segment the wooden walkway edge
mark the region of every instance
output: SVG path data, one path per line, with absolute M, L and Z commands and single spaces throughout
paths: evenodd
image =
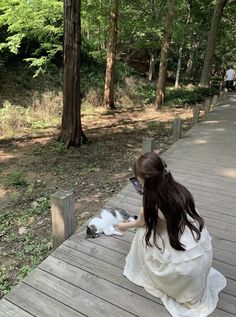
M 101 316 L 124 317 L 148 317 L 152 316 L 165 317 L 170 316 L 160 300 L 147 293 L 144 289 L 133 284 L 123 276 L 124 262 L 134 235 L 134 231 L 130 230 L 120 237 L 112 237 L 102 236 L 96 239 L 85 239 L 85 228 L 81 228 L 68 239 L 47 258 L 25 279 L 0 301 L 0 317 L 76 317 L 80 316 L 97 317 Z M 192 192 L 195 199 L 197 208 L 204 218 L 207 226 L 213 238 L 214 256 L 213 266 L 227 277 L 227 286 L 221 293 L 217 308 L 211 316 L 216 317 L 231 317 L 236 316 L 236 94 L 228 94 L 222 105 L 219 109 L 208 114 L 205 120 L 200 122 L 166 151 L 163 155 L 175 179 L 185 185 Z M 133 213 L 137 213 L 141 204 L 141 196 L 135 193 L 131 185 L 127 185 L 124 189 L 109 201 L 108 205 L 123 208 Z

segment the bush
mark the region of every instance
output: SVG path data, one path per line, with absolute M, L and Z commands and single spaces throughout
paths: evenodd
M 189 86 L 191 87 L 178 88 L 178 89 L 167 87 L 166 92 L 165 104 L 166 106 L 175 107 L 182 106 L 188 104 L 188 105 L 197 103 L 203 101 L 204 97 L 211 94 L 211 89 L 209 88 L 198 87 L 194 86 Z M 143 98 L 146 104 L 154 103 L 155 101 L 156 90 L 156 86 L 152 85 L 141 85 L 137 90 L 138 95 L 142 98 Z
M 5 101 L 2 108 L 0 108 L 0 119 L 1 117 L 0 126 L 0 135 L 9 136 L 13 136 L 23 129 L 23 128 L 27 127 L 27 119 L 25 115 L 26 111 L 23 107 L 12 105 L 7 101 Z
M 26 187 L 28 184 L 27 180 L 25 176 L 22 171 L 14 170 L 15 171 L 11 171 L 11 173 L 4 178 L 3 177 L 2 182 L 5 188 L 9 188 L 10 186 L 19 187 Z
M 62 93 L 46 92 L 42 94 L 37 93 L 33 97 L 32 104 L 28 108 L 12 104 L 8 101 L 4 101 L 3 106 L 0 110 L 0 136 L 7 137 L 14 137 L 21 136 L 25 132 L 30 129 L 42 129 L 50 126 L 59 124 L 62 112 Z

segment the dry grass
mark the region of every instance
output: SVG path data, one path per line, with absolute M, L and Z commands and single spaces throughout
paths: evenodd
M 3 106 L 0 109 L 0 115 L 1 119 L 0 124 L 0 138 L 4 138 L 19 137 L 32 132 L 32 130 L 39 130 L 44 129 L 50 126 L 54 126 L 59 124 L 62 111 L 62 93 L 57 94 L 52 92 L 46 92 L 41 95 L 35 94 L 32 99 L 32 104 L 28 107 L 23 107 L 18 105 L 12 104 L 7 100 L 3 102 Z

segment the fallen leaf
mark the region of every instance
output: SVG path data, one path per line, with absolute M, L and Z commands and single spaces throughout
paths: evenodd
M 29 231 L 24 227 L 23 226 L 19 228 L 18 232 L 20 235 L 25 234 Z
M 53 248 L 53 242 L 51 241 L 47 243 L 47 246 L 48 250 Z

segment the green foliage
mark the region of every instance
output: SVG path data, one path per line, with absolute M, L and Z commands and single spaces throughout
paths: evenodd
M 22 171 L 16 170 L 12 170 L 6 177 L 1 180 L 3 181 L 1 181 L 5 188 L 9 188 L 10 186 L 19 187 L 26 187 L 28 185 L 27 180 L 25 176 Z
M 24 58 L 35 70 L 35 77 L 49 68 L 50 62 L 56 61 L 62 64 L 63 16 L 63 0 L 2 0 L 0 16 L 0 54 L 4 57 L 13 54 L 17 54 Z M 156 54 L 156 63 L 159 59 L 166 9 L 166 1 L 160 0 L 132 0 L 130 1 L 121 1 L 119 8 L 118 53 L 118 59 L 131 64 L 135 60 L 140 59 L 139 63 L 136 62 L 136 67 L 148 70 L 148 60 L 151 52 Z M 168 70 L 176 71 L 179 46 L 184 46 L 182 62 L 181 77 L 184 80 L 189 63 L 194 64 L 185 79 L 198 81 L 203 60 L 210 23 L 216 0 L 207 1 L 203 0 L 190 1 L 180 0 L 176 3 L 175 12 L 175 19 L 172 37 L 171 50 L 168 66 Z M 107 39 L 109 18 L 109 1 L 91 0 L 84 0 L 81 9 L 82 37 L 82 62 L 84 70 L 82 74 L 83 92 L 89 91 L 91 82 L 93 88 L 102 89 L 104 81 Z M 235 8 L 234 1 L 229 1 L 225 9 L 220 29 L 214 64 L 217 71 L 221 68 L 223 63 L 234 61 L 236 35 L 234 26 L 235 22 Z
M 0 264 L 0 295 L 5 295 L 10 289 L 10 283 L 11 277 L 9 273 L 9 268 L 4 265 L 5 264 Z
M 0 50 L 8 50 L 14 54 L 19 54 L 21 46 L 29 49 L 31 56 L 30 58 L 26 58 L 27 61 L 31 62 L 31 66 L 37 67 L 39 73 L 49 61 L 54 58 L 56 54 L 62 52 L 62 39 L 63 31 L 62 22 L 63 2 L 59 0 L 18 0 L 14 1 L 8 0 L 4 0 L 1 8 L 0 21 L 0 27 L 7 29 L 7 35 L 0 45 Z
M 1 241 L 7 248 L 7 252 L 0 249 L 1 264 L 0 265 L 0 298 L 5 294 L 17 283 L 36 267 L 49 253 L 52 247 L 51 239 L 50 236 L 46 237 L 39 236 L 38 232 L 40 232 L 42 224 L 47 225 L 45 219 L 49 219 L 50 209 L 48 197 L 42 195 L 38 198 L 29 206 L 28 202 L 32 199 L 32 192 L 28 192 L 28 188 L 33 184 L 29 184 L 27 189 L 19 187 L 19 180 L 22 185 L 22 179 L 25 179 L 24 174 L 18 171 L 18 173 L 14 172 L 12 179 L 14 184 L 17 183 L 17 190 L 13 191 L 10 197 L 10 200 L 2 202 L 0 209 L 0 227 Z M 35 194 L 37 190 L 37 186 L 34 184 L 34 188 Z M 10 208 L 13 201 L 15 208 Z
M 66 153 L 67 149 L 66 151 L 65 144 L 61 141 L 55 141 L 53 144 L 53 151 L 58 154 L 61 154 Z
M 181 88 L 175 89 L 171 88 L 167 88 L 166 93 L 166 99 L 165 104 L 168 106 L 180 107 L 185 105 L 197 103 L 202 101 L 204 96 L 206 96 L 210 94 L 211 93 L 209 88 L 197 87 L 192 86 L 190 87 Z M 156 87 L 151 85 L 147 86 L 147 85 L 139 87 L 138 90 L 138 94 L 144 99 L 147 104 L 156 102 L 155 101 Z

